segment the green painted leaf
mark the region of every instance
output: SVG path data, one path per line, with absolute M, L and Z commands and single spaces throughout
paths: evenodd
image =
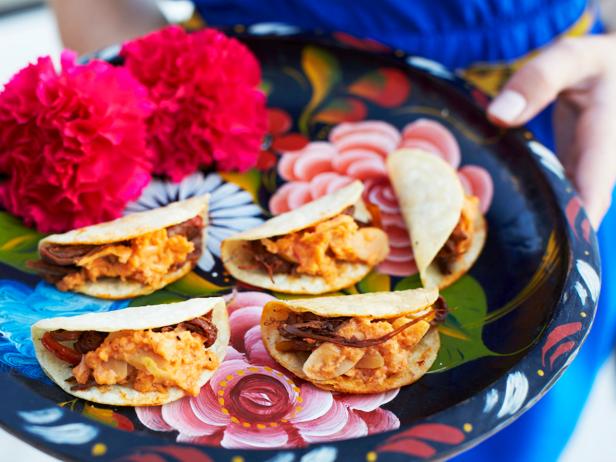
M 432 372 L 440 372 L 460 365 L 472 360 L 487 356 L 493 356 L 498 355 L 487 348 L 482 339 L 482 334 L 487 307 L 486 296 L 478 282 L 471 275 L 465 275 L 451 286 L 441 291 L 441 294 L 446 301 L 450 311 L 445 321 L 439 328 L 441 347 L 437 358 L 431 369 Z
M 393 290 L 399 291 L 400 290 L 405 290 L 414 289 L 422 287 L 421 281 L 418 273 L 414 275 L 410 276 L 403 279 L 398 282 Z
M 137 297 L 130 302 L 128 306 L 139 306 L 154 305 L 171 303 L 178 302 L 186 300 L 186 298 L 170 292 L 164 289 L 163 289 L 148 295 Z
M 44 237 L 44 235 L 23 225 L 21 221 L 6 212 L 0 212 L 0 262 L 4 263 L 22 271 L 33 272 L 25 266 L 26 261 L 31 260 L 36 260 L 38 256 L 37 248 L 39 240 Z
M 385 274 L 380 273 L 376 271 L 372 271 L 357 284 L 359 291 L 363 293 L 372 292 L 386 292 L 390 291 L 390 276 Z

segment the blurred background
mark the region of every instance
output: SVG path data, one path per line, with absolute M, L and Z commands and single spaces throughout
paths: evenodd
M 0 87 L 18 70 L 41 55 L 49 55 L 57 57 L 62 47 L 52 14 L 42 0 L 0 0 Z M 562 457 L 560 462 L 605 462 L 616 461 L 614 450 L 614 422 L 616 422 L 616 356 L 612 355 L 599 374 L 593 390 L 576 430 Z M 0 462 L 15 460 L 30 462 L 52 462 L 56 460 L 23 443 L 0 428 Z M 170 22 L 179 22 L 192 16 L 193 8 L 191 2 L 176 0 L 165 0 L 158 2 L 164 14 Z M 616 0 L 600 0 L 603 20 L 609 29 L 616 30 Z M 549 429 L 545 429 L 546 433 L 545 438 L 550 438 Z

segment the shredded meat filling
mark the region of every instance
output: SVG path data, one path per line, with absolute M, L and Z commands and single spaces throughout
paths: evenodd
M 165 229 L 152 232 L 128 241 L 99 245 L 45 245 L 40 248 L 41 260 L 28 263 L 29 267 L 37 271 L 45 280 L 56 285 L 60 290 L 73 290 L 88 281 L 94 281 L 102 277 L 118 277 L 124 280 L 136 281 L 148 285 L 157 285 L 165 275 L 178 269 L 189 263 L 194 266 L 201 256 L 203 219 L 198 216 L 192 219 Z
M 443 247 L 440 250 L 434 260 L 440 272 L 446 276 L 452 273 L 454 264 L 459 258 L 462 255 L 468 251 L 472 242 L 472 223 L 470 219 L 463 210 L 459 221 Z
M 42 340 L 43 345 L 59 359 L 73 366 L 73 376 L 66 381 L 72 385 L 71 390 L 84 390 L 93 386 L 118 384 L 131 386 L 138 391 L 145 392 L 156 390 L 163 391 L 172 386 L 178 387 L 193 395 L 199 392 L 198 381 L 203 371 L 217 367 L 219 360 L 213 352 L 207 350 L 216 340 L 218 330 L 211 320 L 211 312 L 207 315 L 174 325 L 155 329 L 140 331 L 128 330 L 110 333 L 94 331 L 71 331 L 59 330 L 45 333 Z
M 266 239 L 251 243 L 254 264 L 264 269 L 272 278 L 275 273 L 302 274 L 321 276 L 328 280 L 335 278 L 342 262 L 360 263 L 375 265 L 384 259 L 389 251 L 387 235 L 380 229 L 372 226 L 361 226 L 346 212 L 300 231 L 291 233 L 281 237 Z
M 402 325 L 403 329 L 396 329 L 396 333 L 369 340 L 361 340 L 353 338 L 344 338 L 337 335 L 337 330 L 352 318 L 348 317 L 334 317 L 328 318 L 319 316 L 309 312 L 299 313 L 291 312 L 288 317 L 278 328 L 280 335 L 286 339 L 276 346 L 280 351 L 311 351 L 324 342 L 337 343 L 341 345 L 361 348 L 382 343 L 386 341 L 415 323 L 428 318 L 431 325 L 438 325 L 444 321 L 448 313 L 448 307 L 444 298 L 439 296 L 433 306 L 433 312 Z
M 434 304 L 432 309 L 415 318 L 405 316 L 389 319 L 376 319 L 352 317 L 341 317 L 327 318 L 308 313 L 292 313 L 283 321 L 278 324 L 278 331 L 281 337 L 275 346 L 278 351 L 297 353 L 304 357 L 302 371 L 309 379 L 319 381 L 330 380 L 340 376 L 361 380 L 366 383 L 377 383 L 393 375 L 401 373 L 408 367 L 408 356 L 433 325 L 443 321 L 446 311 L 445 300 L 439 299 Z

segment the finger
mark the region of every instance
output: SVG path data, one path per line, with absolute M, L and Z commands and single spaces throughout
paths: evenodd
M 496 124 L 507 126 L 517 126 L 527 122 L 535 116 L 554 100 L 561 91 L 579 85 L 600 75 L 603 70 L 606 57 L 611 55 L 613 51 L 606 54 L 605 40 L 614 41 L 611 36 L 608 40 L 604 37 L 586 37 L 574 39 L 566 38 L 558 41 L 541 52 L 535 57 L 529 61 L 512 76 L 500 94 L 496 97 L 488 108 L 488 117 Z
M 592 106 L 581 113 L 576 129 L 576 138 L 573 163 L 575 169 L 572 173 L 574 182 L 578 189 L 590 220 L 594 227 L 597 228 L 611 203 L 612 191 L 616 177 L 616 108 L 607 103 Z

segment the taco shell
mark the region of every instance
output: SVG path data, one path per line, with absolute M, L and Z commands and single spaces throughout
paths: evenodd
M 110 244 L 130 240 L 148 233 L 170 227 L 187 221 L 199 215 L 203 218 L 203 245 L 205 247 L 209 194 L 171 203 L 166 206 L 143 212 L 137 212 L 112 221 L 77 229 L 61 234 L 54 234 L 46 237 L 39 242 L 39 249 L 46 245 L 97 245 Z M 161 282 L 155 286 L 145 285 L 139 282 L 127 280 L 123 281 L 119 278 L 101 278 L 95 281 L 87 281 L 73 291 L 104 299 L 126 299 L 149 294 L 181 278 L 192 270 L 193 265 L 188 261 L 184 266 L 165 275 Z
M 464 190 L 455 170 L 439 156 L 416 149 L 401 149 L 388 155 L 387 164 L 389 175 L 399 201 L 402 215 L 409 231 L 414 256 L 424 287 L 447 287 L 467 272 L 479 256 L 486 240 L 486 222 L 480 210 L 478 200 L 473 197 L 465 196 Z M 447 241 L 459 222 L 463 209 L 473 225 L 470 248 L 453 263 L 451 274 L 442 274 L 433 260 Z
M 429 314 L 432 304 L 438 299 L 438 289 L 418 289 L 402 291 L 290 300 L 276 300 L 266 303 L 262 314 L 261 325 L 263 341 L 270 355 L 280 364 L 301 379 L 309 381 L 320 388 L 344 393 L 365 394 L 381 392 L 397 388 L 415 382 L 427 372 L 436 358 L 440 345 L 439 333 L 435 327 L 430 327 L 420 341 L 411 349 L 403 349 L 400 354 L 406 355 L 406 366 L 401 372 L 387 376 L 384 380 L 375 383 L 356 377 L 340 375 L 332 379 L 319 381 L 312 380 L 304 373 L 303 366 L 306 361 L 306 356 L 294 351 L 281 351 L 276 348 L 277 343 L 284 340 L 278 329 L 281 322 L 285 321 L 291 312 L 300 313 L 309 312 L 324 318 L 351 317 L 385 320 L 405 316 L 409 318 L 416 318 Z
M 197 298 L 182 302 L 160 305 L 134 307 L 110 312 L 86 314 L 72 317 L 59 317 L 40 320 L 32 326 L 31 331 L 36 357 L 47 376 L 67 393 L 89 401 L 103 404 L 121 406 L 143 406 L 158 405 L 174 401 L 184 396 L 185 392 L 181 388 L 171 387 L 166 392 L 152 391 L 143 393 L 124 385 L 95 386 L 85 390 L 71 391 L 71 384 L 66 382 L 72 375 L 72 366 L 59 359 L 42 345 L 41 339 L 46 332 L 61 329 L 72 331 L 85 331 L 114 332 L 124 330 L 144 330 L 173 325 L 205 315 L 212 311 L 212 321 L 218 331 L 215 343 L 207 349 L 216 354 L 221 363 L 224 358 L 229 343 L 230 331 L 228 317 L 224 299 L 219 297 Z M 199 379 L 199 385 L 204 386 L 216 370 L 206 370 Z
M 370 272 L 372 266 L 362 263 L 341 262 L 336 278 L 329 281 L 320 276 L 301 274 L 288 274 L 276 273 L 271 277 L 263 268 L 254 268 L 249 242 L 281 236 L 296 232 L 339 215 L 349 207 L 364 203 L 361 199 L 363 188 L 362 182 L 356 181 L 346 187 L 286 213 L 277 216 L 257 227 L 235 235 L 222 242 L 221 255 L 225 267 L 233 277 L 254 286 L 285 293 L 300 294 L 319 294 L 335 291 L 352 285 L 360 280 Z

